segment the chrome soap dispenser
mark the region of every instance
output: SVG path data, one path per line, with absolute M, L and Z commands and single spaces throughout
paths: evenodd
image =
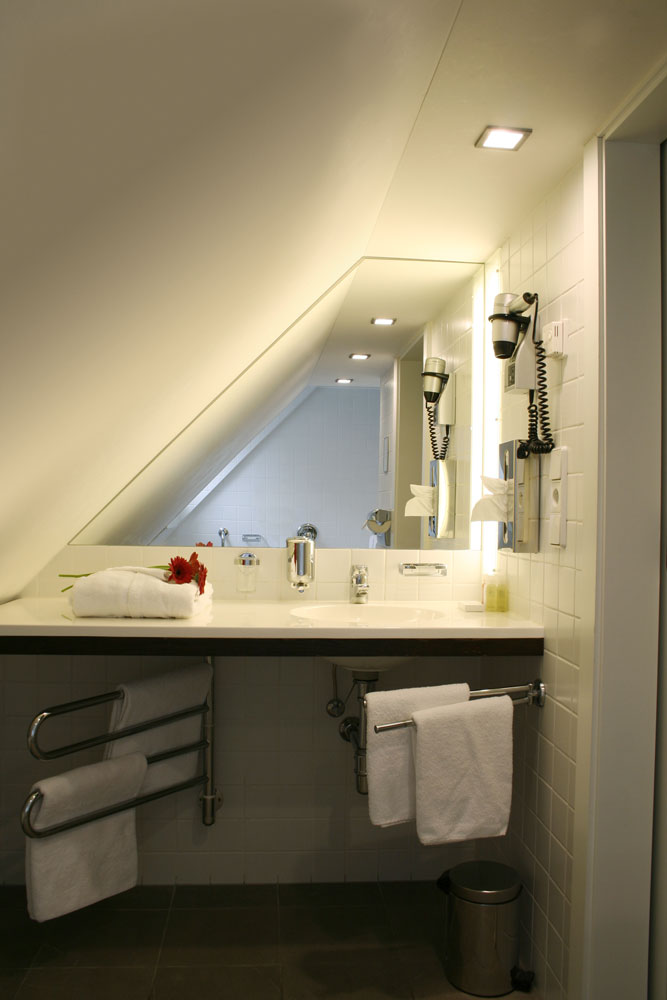
M 294 537 L 286 539 L 287 553 L 287 577 L 292 587 L 300 593 L 304 592 L 315 579 L 314 562 L 315 545 L 313 538 L 303 537 Z

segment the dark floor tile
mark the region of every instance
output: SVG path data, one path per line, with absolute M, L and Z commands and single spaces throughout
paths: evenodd
M 114 895 L 94 905 L 98 908 L 102 908 L 119 910 L 134 909 L 144 910 L 149 909 L 157 910 L 170 908 L 174 891 L 174 887 L 170 885 L 147 886 L 139 885 L 129 890 Z
M 435 949 L 439 948 L 444 938 L 444 910 L 428 906 L 416 906 L 412 905 L 398 906 L 390 905 L 386 909 L 391 941 L 394 947 L 427 946 Z
M 21 885 L 0 886 L 0 908 L 14 907 L 26 909 L 27 907 L 25 886 Z
M 14 1000 L 17 994 L 19 988 L 26 975 L 26 969 L 16 969 L 12 970 L 6 969 L 0 969 L 0 1000 Z
M 311 1000 L 322 997 L 344 1000 L 408 1000 L 412 995 L 409 979 L 393 952 L 384 950 L 365 952 L 362 957 L 359 951 L 342 949 L 334 954 L 325 955 L 315 952 L 303 957 L 298 963 L 292 962 L 286 964 L 283 969 L 283 1000 Z
M 174 908 L 209 908 L 230 907 L 265 906 L 278 905 L 277 886 L 273 884 L 263 885 L 180 885 L 175 887 L 173 903 Z
M 443 908 L 445 897 L 434 881 L 415 881 L 413 882 L 383 882 L 378 884 L 383 900 L 389 905 L 407 905 L 432 906 L 436 908 Z
M 415 1000 L 451 1000 L 470 996 L 460 991 L 450 984 L 446 977 L 441 954 L 432 949 L 416 947 L 398 952 L 398 957 L 411 985 Z
M 281 1000 L 281 966 L 243 967 L 227 967 L 186 968 L 160 968 L 155 979 L 154 990 L 151 1000 L 182 1000 L 187 997 L 208 997 L 220 1000 Z
M 8 906 L 0 910 L 0 968 L 10 969 L 28 967 L 43 942 L 43 926 L 31 920 L 23 906 Z
M 93 998 L 97 1000 L 117 1000 L 121 997 L 125 1000 L 152 1000 L 152 986 L 153 972 L 152 968 L 53 968 L 49 969 L 35 969 L 28 972 L 24 982 L 16 994 L 15 1000 L 86 1000 Z
M 383 901 L 377 883 L 305 883 L 303 884 L 280 885 L 278 889 L 280 906 L 303 905 L 326 906 L 331 905 L 361 906 L 378 905 Z
M 384 906 L 357 906 L 352 910 L 346 906 L 291 906 L 280 909 L 280 944 L 283 961 L 290 961 L 297 957 L 305 957 L 313 951 L 363 951 L 388 947 L 390 942 L 389 928 Z
M 231 907 L 215 909 L 173 909 L 170 914 L 159 964 L 163 967 L 204 965 L 209 966 L 246 965 L 255 966 L 276 964 L 278 960 L 278 907 Z
M 99 967 L 154 967 L 158 959 L 168 911 L 160 910 L 116 910 L 91 907 L 42 924 L 44 941 L 31 964 L 35 967 L 70 967 L 74 966 Z

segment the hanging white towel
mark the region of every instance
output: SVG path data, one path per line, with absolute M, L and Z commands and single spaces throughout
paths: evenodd
M 137 885 L 138 866 L 134 808 L 42 839 L 26 838 L 26 884 L 29 915 L 36 921 L 45 921 L 73 911 Z M 145 757 L 138 753 L 85 766 L 41 781 L 32 788 L 42 793 L 41 803 L 36 807 L 33 822 L 34 829 L 43 829 L 82 815 L 135 798 L 143 781 L 147 767 Z
M 184 709 L 204 704 L 212 680 L 212 668 L 207 662 L 118 686 L 124 697 L 114 703 L 109 727 L 112 732 Z M 138 751 L 147 757 L 161 751 L 186 745 L 198 741 L 201 735 L 202 716 L 199 714 L 176 722 L 146 730 L 133 736 L 126 737 L 106 744 L 105 757 L 114 757 Z M 149 765 L 141 792 L 145 793 L 188 780 L 197 774 L 199 753 L 194 752 Z
M 410 719 L 415 710 L 468 700 L 470 687 L 466 684 L 453 684 L 427 687 L 371 692 L 367 694 L 367 757 L 369 817 L 374 826 L 392 826 L 415 818 L 415 776 L 410 729 L 391 730 L 376 734 L 373 727 L 380 724 Z
M 132 566 L 109 568 L 77 579 L 69 593 L 72 610 L 77 617 L 171 618 L 184 619 L 207 614 L 211 612 L 213 588 L 208 582 L 202 595 L 196 583 L 166 583 L 164 570 Z
M 413 712 L 415 728 L 412 732 L 415 748 L 417 834 L 421 842 L 428 845 L 505 835 L 508 826 L 512 789 L 512 734 L 513 702 L 507 695 Z

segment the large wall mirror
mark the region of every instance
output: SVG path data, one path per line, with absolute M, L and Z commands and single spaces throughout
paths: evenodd
M 231 383 L 182 437 L 174 441 L 71 541 L 79 544 L 194 545 L 199 542 L 247 547 L 279 547 L 305 523 L 316 526 L 318 547 L 469 548 L 471 478 L 481 473 L 481 449 L 474 441 L 474 385 L 483 379 L 475 348 L 479 301 L 484 299 L 484 268 L 477 262 L 364 258 L 237 380 Z M 447 389 L 455 512 L 445 538 L 430 538 L 427 518 L 403 516 L 412 483 L 428 484 L 430 445 L 424 413 L 421 373 L 425 356 L 445 357 L 450 378 Z M 383 530 L 382 520 L 391 518 L 390 530 Z M 393 322 L 383 325 L 371 322 L 380 318 Z

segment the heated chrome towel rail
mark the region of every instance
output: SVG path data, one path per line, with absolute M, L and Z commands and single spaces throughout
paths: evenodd
M 204 703 L 120 729 L 49 750 L 42 749 L 38 739 L 40 728 L 49 718 L 78 711 L 124 698 L 123 692 L 118 690 L 46 708 L 33 719 L 28 730 L 28 748 L 33 756 L 41 760 L 51 760 L 198 715 L 202 716 L 202 738 L 183 746 L 165 749 L 146 757 L 148 765 L 198 751 L 203 751 L 203 769 L 201 773 L 189 779 L 82 816 L 39 830 L 32 825 L 31 815 L 43 796 L 38 789 L 30 793 L 21 810 L 21 823 L 24 833 L 31 838 L 44 838 L 135 807 L 142 804 L 197 786 L 204 786 L 201 796 L 203 824 L 214 825 L 216 811 L 223 799 L 215 787 L 213 775 L 214 699 L 213 675 L 208 695 Z

